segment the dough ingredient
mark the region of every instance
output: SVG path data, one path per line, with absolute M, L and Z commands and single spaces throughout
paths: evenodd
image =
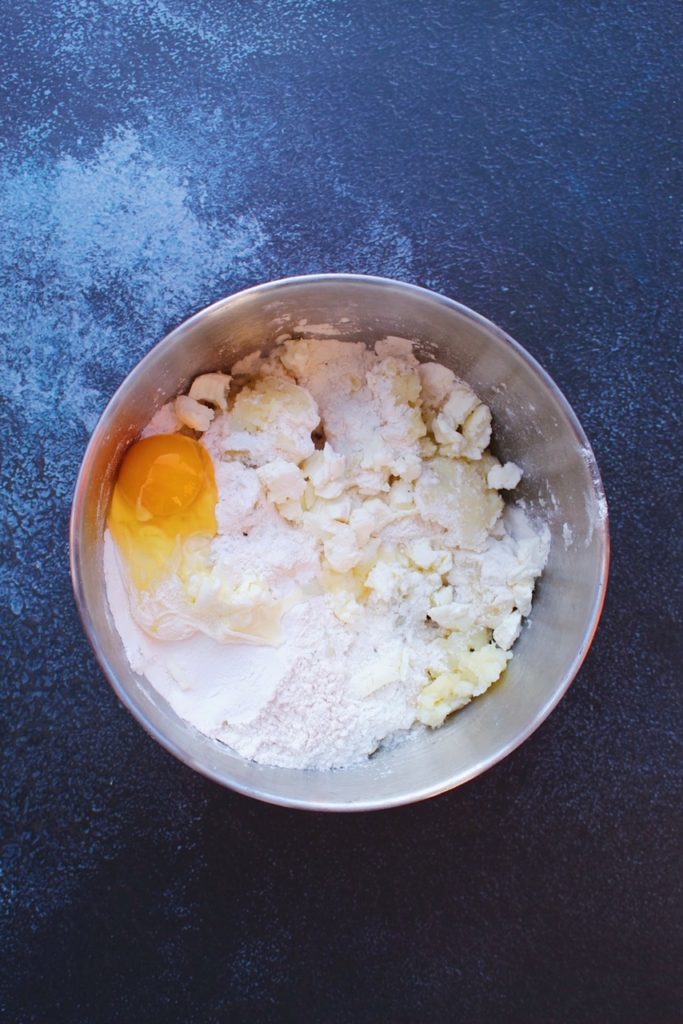
M 146 676 L 182 717 L 246 757 L 277 766 L 318 769 L 351 765 L 412 728 L 439 726 L 448 715 L 485 691 L 505 670 L 548 554 L 548 531 L 533 525 L 519 507 L 505 506 L 500 491 L 516 487 L 522 472 L 512 463 L 501 464 L 489 451 L 492 414 L 467 385 L 439 363 L 417 363 L 410 342 L 389 337 L 372 348 L 325 337 L 285 341 L 264 357 L 256 352 L 234 365 L 231 376 L 216 372 L 196 378 L 188 392 L 159 410 L 125 458 L 116 487 L 104 546 L 108 600 L 133 669 Z

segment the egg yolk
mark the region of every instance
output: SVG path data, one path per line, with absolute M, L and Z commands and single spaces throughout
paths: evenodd
M 114 489 L 108 523 L 111 531 L 127 563 L 134 582 L 141 589 L 146 589 L 172 569 L 180 554 L 182 542 L 193 535 L 215 536 L 217 526 L 215 512 L 217 493 L 213 465 L 206 449 L 195 440 L 180 434 L 167 434 L 148 437 L 133 444 L 124 457 Z

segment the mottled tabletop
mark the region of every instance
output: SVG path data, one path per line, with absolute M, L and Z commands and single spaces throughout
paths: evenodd
M 2 485 L 2 1008 L 10 1022 L 396 1022 L 420 1020 L 536 1024 L 672 1024 L 682 1019 L 681 932 L 680 616 L 676 510 L 680 497 L 677 368 L 680 333 L 680 105 L 683 15 L 676 2 L 545 0 L 7 0 L 2 4 L 0 230 Z M 263 805 L 220 788 L 174 760 L 121 708 L 94 661 L 74 607 L 68 569 L 68 518 L 75 477 L 90 432 L 113 390 L 154 342 L 190 314 L 227 293 L 266 279 L 317 271 L 357 271 L 414 281 L 454 297 L 497 322 L 530 349 L 565 391 L 594 445 L 610 503 L 614 556 L 608 605 L 592 651 L 564 701 L 526 744 L 475 782 L 418 806 L 364 815 L 314 815 Z

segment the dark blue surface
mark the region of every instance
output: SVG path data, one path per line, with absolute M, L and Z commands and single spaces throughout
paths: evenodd
M 675 372 L 680 332 L 680 165 L 681 9 L 676 3 L 403 0 L 188 2 L 180 0 L 5 2 L 0 74 L 4 85 L 0 239 L 3 612 L 2 974 L 6 1020 L 16 1022 L 431 1021 L 662 1024 L 681 1020 L 680 618 L 674 604 L 680 401 Z M 424 805 L 365 816 L 327 817 L 269 808 L 222 790 L 171 759 L 116 704 L 81 633 L 68 580 L 67 524 L 73 483 L 89 432 L 116 386 L 153 342 L 190 313 L 243 286 L 278 276 L 321 270 L 374 272 L 423 284 L 451 295 L 498 322 L 535 354 L 567 393 L 594 444 L 611 504 L 615 562 L 606 613 L 592 652 L 567 698 L 529 742 L 483 778 Z

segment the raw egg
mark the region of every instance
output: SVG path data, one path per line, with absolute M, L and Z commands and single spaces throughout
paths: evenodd
M 183 542 L 191 536 L 202 535 L 210 538 L 216 534 L 216 515 L 217 489 L 212 461 L 206 449 L 195 440 L 180 434 L 165 434 L 147 437 L 133 444 L 124 456 L 114 489 L 109 515 L 109 527 L 129 567 L 132 578 L 139 589 L 146 589 L 172 569 L 180 555 Z

